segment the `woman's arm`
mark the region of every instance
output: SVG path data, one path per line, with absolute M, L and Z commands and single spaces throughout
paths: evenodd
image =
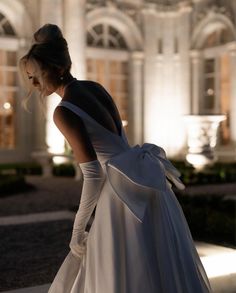
M 68 109 L 64 107 L 59 106 L 55 109 L 53 118 L 56 125 L 70 145 L 74 153 L 75 159 L 78 163 L 82 163 L 92 161 L 97 159 L 96 154 L 91 142 L 84 124 L 81 118 L 77 115 Z
M 83 122 L 79 117 L 69 110 L 63 107 L 57 107 L 54 113 L 54 120 L 56 125 L 68 141 L 72 148 L 76 159 L 83 173 L 83 186 L 79 208 L 76 214 L 73 226 L 72 237 L 70 243 L 71 250 L 74 255 L 80 258 L 85 252 L 86 235 L 85 230 L 86 226 L 97 203 L 105 178 L 102 167 L 97 159 L 97 157 Z

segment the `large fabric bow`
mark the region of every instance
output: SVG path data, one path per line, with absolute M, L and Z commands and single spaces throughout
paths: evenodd
M 179 189 L 184 189 L 185 187 L 179 178 L 181 174 L 179 172 L 167 158 L 164 150 L 160 147 L 153 144 L 146 143 L 141 146 L 137 145 L 111 158 L 106 164 L 106 168 L 109 182 L 116 193 L 119 197 L 126 205 L 138 220 L 142 222 L 144 217 L 148 199 L 148 194 L 155 194 L 159 191 L 165 191 L 168 184 L 166 177 Z

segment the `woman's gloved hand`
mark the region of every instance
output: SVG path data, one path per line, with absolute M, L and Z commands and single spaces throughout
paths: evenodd
M 81 258 L 85 254 L 86 250 L 86 245 L 88 234 L 85 230 L 87 224 L 97 203 L 105 178 L 103 170 L 98 160 L 88 162 L 79 164 L 84 178 L 79 208 L 76 214 L 74 222 L 71 240 L 69 245 L 72 253 L 77 257 Z

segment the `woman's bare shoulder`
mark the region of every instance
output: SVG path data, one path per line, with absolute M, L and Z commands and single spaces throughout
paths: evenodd
M 69 126 L 70 124 L 74 125 L 75 120 L 77 125 L 77 127 L 80 123 L 82 127 L 82 119 L 77 115 L 72 112 L 68 109 L 62 106 L 58 105 L 55 109 L 53 115 L 53 119 L 55 124 L 59 127 L 62 125 L 67 125 Z
M 97 158 L 95 151 L 91 142 L 85 126 L 82 120 L 79 116 L 72 112 L 68 109 L 62 106 L 58 105 L 54 111 L 53 119 L 55 124 L 60 131 L 64 136 L 71 146 L 73 150 L 75 157 L 78 162 L 83 162 L 93 160 Z

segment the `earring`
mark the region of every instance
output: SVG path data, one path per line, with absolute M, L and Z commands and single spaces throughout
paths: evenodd
M 60 80 L 63 81 L 64 77 L 62 76 L 61 75 Z

